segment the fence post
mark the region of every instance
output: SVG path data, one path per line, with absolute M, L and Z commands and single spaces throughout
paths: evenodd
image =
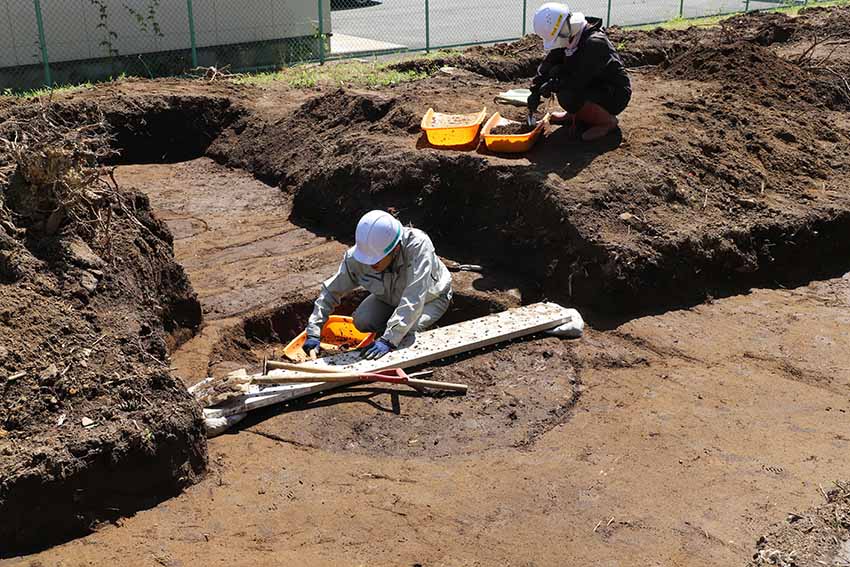
M 522 19 L 522 35 L 524 38 L 526 34 L 527 10 L 527 0 L 523 0 Z
M 195 26 L 193 14 L 193 0 L 187 0 L 187 6 L 191 47 L 192 64 L 194 68 L 198 67 Z
M 318 24 L 319 46 L 319 59 L 321 64 L 323 64 L 325 59 L 324 38 L 323 6 L 323 0 L 317 0 L 318 12 Z
M 750 0 L 745 0 L 745 12 L 748 12 L 749 10 L 749 6 Z
M 426 49 L 426 53 L 430 53 L 430 13 L 429 0 L 425 0 L 425 15 Z
M 44 30 L 42 13 L 41 9 L 40 0 L 34 0 L 34 5 L 38 31 L 40 48 L 44 67 L 45 83 L 48 88 L 52 87 L 52 80 L 48 54 L 45 37 Z
M 680 0 L 679 11 L 679 17 L 680 19 L 683 18 L 683 10 L 684 0 Z
M 606 28 L 611 26 L 611 14 L 612 0 L 608 0 L 607 5 L 607 13 L 606 24 Z

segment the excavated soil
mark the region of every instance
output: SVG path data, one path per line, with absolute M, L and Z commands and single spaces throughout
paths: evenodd
M 771 533 L 759 539 L 750 567 L 759 567 L 765 565 L 777 565 L 781 567 L 790 567 L 800 565 L 842 565 L 850 562 L 850 487 L 847 483 L 835 482 L 833 486 L 827 488 L 819 487 L 825 502 L 816 508 L 799 513 L 790 511 L 782 525 L 777 525 Z
M 200 411 L 183 386 L 168 370 L 168 352 L 186 340 L 201 324 L 201 307 L 181 267 L 173 260 L 171 233 L 152 214 L 146 195 L 118 190 L 103 204 L 90 192 L 86 208 L 73 208 L 70 199 L 54 201 L 37 179 L 53 180 L 52 171 L 62 171 L 61 158 L 51 162 L 50 150 L 25 150 L 17 167 L 11 164 L 14 147 L 10 144 L 0 158 L 4 166 L 0 243 L 0 371 L 3 375 L 0 425 L 0 554 L 32 547 L 87 532 L 99 519 L 114 518 L 176 494 L 200 477 L 206 466 L 206 446 Z M 38 136 L 32 132 L 41 114 L 59 117 L 63 110 L 48 104 L 6 116 L 1 128 L 3 138 L 27 145 Z
M 492 129 L 490 133 L 497 135 L 512 135 L 525 134 L 532 131 L 535 128 L 527 124 L 519 123 L 511 123 L 503 126 L 499 126 Z
M 152 212 L 147 196 L 119 187 L 107 201 L 89 192 L 83 209 L 68 209 L 38 195 L 47 194 L 14 164 L 14 143 L 0 151 L 2 169 L 0 293 L 0 371 L 3 376 L 0 416 L 0 554 L 4 555 L 87 533 L 101 520 L 114 519 L 173 496 L 201 478 L 206 466 L 206 441 L 199 407 L 169 368 L 168 353 L 189 339 L 202 325 L 201 306 L 181 266 L 174 261 L 171 232 Z M 85 101 L 38 102 L 6 105 L 0 126 L 3 138 L 25 145 L 35 143 L 41 116 L 49 116 L 53 123 L 97 131 L 100 122 L 118 153 L 100 160 L 174 160 L 205 148 L 216 131 L 225 126 L 230 100 L 226 97 L 171 94 L 130 100 L 106 87 L 91 92 Z M 23 152 L 28 164 L 49 163 L 53 146 Z M 47 180 L 55 173 L 54 166 L 28 167 Z M 90 188 L 97 192 L 107 181 L 94 181 Z M 56 158 L 55 169 L 61 171 L 65 162 Z
M 2 261 L 0 488 L 3 555 L 81 534 L 106 518 L 122 525 L 33 557 L 33 561 L 186 564 L 197 561 L 266 564 L 595 564 L 602 556 L 619 563 L 711 565 L 780 559 L 792 547 L 799 566 L 840 557 L 847 498 L 833 496 L 825 513 L 816 508 L 819 485 L 846 477 L 847 310 L 850 239 L 850 92 L 846 84 L 850 8 L 803 10 L 798 18 L 764 14 L 742 15 L 717 28 L 676 31 L 610 30 L 632 71 L 634 99 L 621 118 L 621 131 L 597 143 L 583 144 L 564 128 L 551 127 L 528 155 L 494 156 L 479 148 L 434 149 L 423 138 L 418 126 L 426 108 L 460 114 L 487 109 L 522 122 L 525 110 L 491 103 L 495 93 L 527 83 L 541 57 L 538 42 L 530 37 L 514 44 L 471 49 L 458 56 L 400 62 L 398 68 L 434 71 L 428 79 L 379 89 L 255 87 L 197 81 L 125 81 L 54 98 L 56 113 L 80 125 L 102 118 L 114 134 L 119 190 L 109 247 L 82 228 L 45 232 L 46 222 L 11 206 Z M 254 413 L 237 430 L 212 442 L 212 475 L 187 493 L 125 521 L 116 518 L 155 504 L 198 480 L 207 463 L 199 409 L 181 385 L 240 367 L 254 368 L 300 330 L 320 283 L 338 264 L 360 213 L 382 207 L 430 234 L 440 254 L 452 261 L 483 265 L 482 274 L 455 273 L 456 303 L 444 324 L 544 298 L 579 306 L 594 327 L 580 344 L 540 336 L 451 360 L 435 369 L 435 378 L 469 383 L 468 397 L 421 395 L 398 388 L 362 385 Z M 0 101 L 3 120 L 26 116 L 41 101 Z M 814 528 L 772 528 L 793 506 Z

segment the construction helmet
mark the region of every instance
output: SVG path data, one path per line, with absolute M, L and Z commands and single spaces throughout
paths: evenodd
M 544 49 L 547 51 L 560 47 L 565 47 L 569 39 L 569 27 L 567 27 L 567 37 L 560 36 L 565 25 L 569 26 L 570 14 L 569 7 L 565 4 L 553 2 L 547 2 L 540 6 L 534 14 L 533 23 L 534 32 L 543 39 Z
M 372 210 L 364 215 L 358 223 L 355 236 L 355 246 L 353 252 L 353 256 L 356 261 L 370 266 L 376 264 L 386 257 L 395 247 L 401 239 L 402 227 L 401 223 L 387 212 L 379 210 Z

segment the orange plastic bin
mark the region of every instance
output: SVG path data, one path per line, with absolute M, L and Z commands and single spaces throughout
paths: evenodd
M 548 113 L 540 120 L 532 131 L 524 134 L 502 135 L 495 135 L 490 133 L 494 127 L 518 122 L 503 118 L 497 111 L 491 117 L 484 126 L 482 130 L 482 135 L 486 148 L 492 152 L 501 153 L 521 153 L 529 151 L 538 139 L 550 117 Z
M 376 334 L 360 332 L 355 326 L 352 317 L 331 315 L 321 331 L 320 341 L 322 350 L 343 351 L 362 348 L 371 344 L 374 340 Z M 285 356 L 291 360 L 302 361 L 307 358 L 302 348 L 307 338 L 306 332 L 302 332 L 286 345 L 284 352 Z
M 432 145 L 438 147 L 454 147 L 471 145 L 478 140 L 480 128 L 486 117 L 486 107 L 478 113 L 472 114 L 448 114 L 436 112 L 431 108 L 424 114 L 421 124 L 421 128 L 425 132 L 428 142 Z

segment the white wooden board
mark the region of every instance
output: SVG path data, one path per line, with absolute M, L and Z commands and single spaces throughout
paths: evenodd
M 368 372 L 392 368 L 408 368 L 550 329 L 568 322 L 572 318 L 571 310 L 554 303 L 538 303 L 439 328 L 429 330 L 407 338 L 398 349 L 377 360 L 362 360 L 358 352 L 351 352 L 304 363 L 305 365 L 363 372 Z M 310 383 L 269 386 L 252 385 L 249 393 L 230 400 L 216 407 L 204 409 L 206 419 L 218 419 L 233 416 L 264 407 L 341 386 L 337 383 L 316 382 Z M 286 370 L 272 370 L 269 376 L 284 376 L 291 372 Z

